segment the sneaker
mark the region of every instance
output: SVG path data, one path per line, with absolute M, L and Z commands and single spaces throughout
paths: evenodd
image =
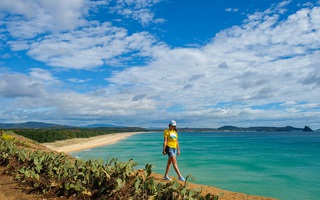
M 171 180 L 168 176 L 164 176 L 164 179 L 167 180 L 171 181 Z
M 181 181 L 186 181 L 184 177 L 179 177 L 178 179 Z

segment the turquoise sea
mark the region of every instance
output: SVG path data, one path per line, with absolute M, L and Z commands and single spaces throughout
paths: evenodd
M 181 154 L 178 158 L 178 163 L 180 170 L 184 176 L 191 174 L 195 179 L 193 182 L 200 184 L 211 185 L 222 189 L 262 196 L 266 196 L 286 200 L 316 200 L 320 199 L 320 132 L 179 132 L 179 140 L 181 148 Z M 138 163 L 137 169 L 142 168 L 148 163 L 154 165 L 153 171 L 160 174 L 164 174 L 167 158 L 167 156 L 162 155 L 163 133 L 161 132 L 134 135 L 117 143 L 110 145 L 73 153 L 70 155 L 84 159 L 98 159 L 119 158 L 119 160 L 125 162 L 132 158 Z M 177 177 L 172 167 L 170 174 L 171 177 Z

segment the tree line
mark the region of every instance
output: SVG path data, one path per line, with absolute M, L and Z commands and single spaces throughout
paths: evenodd
M 17 134 L 36 141 L 40 143 L 50 142 L 54 142 L 60 140 L 70 139 L 75 138 L 85 138 L 102 135 L 115 133 L 126 132 L 145 132 L 149 130 L 143 128 L 137 127 L 118 127 L 114 128 L 104 127 L 100 127 L 98 128 L 62 128 L 56 129 L 58 128 L 36 129 L 31 129 L 23 128 L 15 129 L 11 129 L 13 132 Z

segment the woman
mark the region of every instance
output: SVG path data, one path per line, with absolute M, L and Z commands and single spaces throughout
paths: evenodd
M 164 179 L 169 180 L 171 180 L 168 175 L 171 165 L 172 164 L 178 176 L 178 179 L 182 181 L 185 181 L 185 179 L 181 174 L 179 170 L 176 157 L 177 155 L 179 156 L 180 155 L 180 151 L 178 139 L 178 134 L 176 128 L 176 122 L 173 120 L 172 120 L 169 125 L 169 129 L 165 130 L 164 133 L 163 153 L 165 155 L 167 154 L 169 158 L 167 163 L 166 170 L 164 177 Z

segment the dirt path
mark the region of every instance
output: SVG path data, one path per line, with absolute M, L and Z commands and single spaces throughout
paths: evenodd
M 3 200 L 35 200 L 44 199 L 39 196 L 34 194 L 27 194 L 27 192 L 24 192 L 23 189 L 18 182 L 15 181 L 11 176 L 3 175 L 4 170 L 5 168 L 1 166 L 0 167 L 0 199 Z
M 219 196 L 219 200 L 277 200 L 273 198 L 259 196 L 249 195 L 243 193 L 235 192 L 224 190 L 211 186 L 201 185 L 193 183 L 187 182 L 189 190 L 190 189 L 202 189 L 202 195 L 205 195 L 209 193 Z M 152 175 L 155 179 L 156 181 L 167 182 L 166 180 L 163 180 L 163 176 L 158 174 L 153 173 Z M 183 182 L 180 183 L 183 184 Z

